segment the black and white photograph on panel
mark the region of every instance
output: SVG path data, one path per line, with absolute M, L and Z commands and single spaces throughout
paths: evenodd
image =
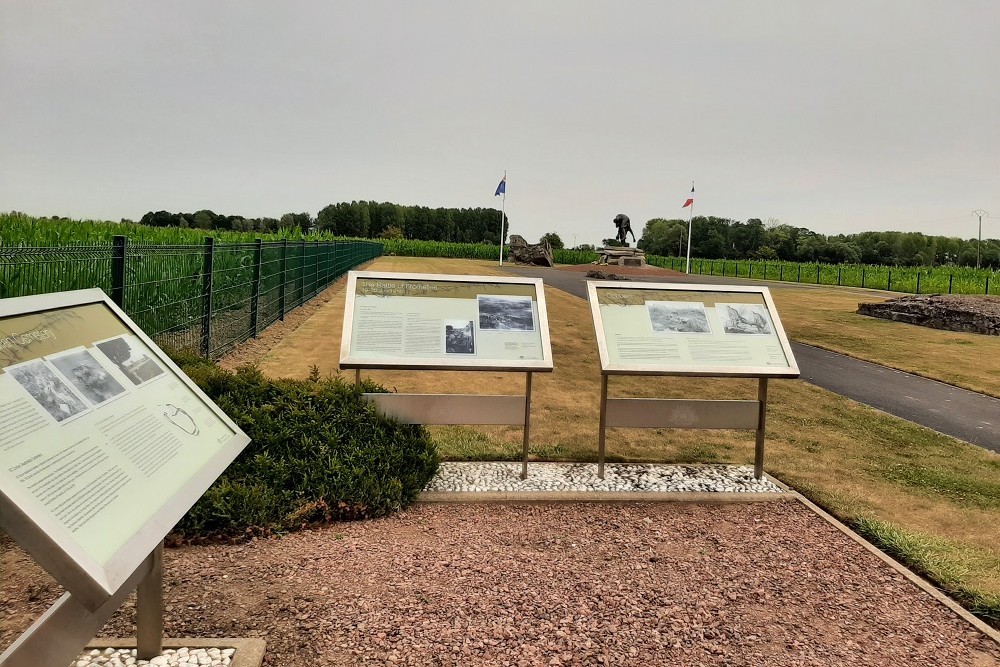
M 769 335 L 774 333 L 767 310 L 763 304 L 716 303 L 715 307 L 726 334 L 736 334 Z
M 535 325 L 532 308 L 532 301 L 531 296 L 478 295 L 479 329 L 486 331 L 535 331 Z
M 134 338 L 130 336 L 122 336 L 95 343 L 96 347 L 124 373 L 136 386 L 162 375 L 164 371 L 149 355 L 143 346 Z
M 92 404 L 96 406 L 125 393 L 125 389 L 111 373 L 86 349 L 81 348 L 55 356 L 47 357 L 48 361 Z
M 51 368 L 41 358 L 14 366 L 10 366 L 5 369 L 57 422 L 62 422 L 89 411 L 89 408 L 83 400 L 75 394 L 68 384 Z
M 699 333 L 710 334 L 711 330 L 704 304 L 699 302 L 661 301 L 646 301 L 647 309 L 651 325 L 653 331 L 659 333 Z
M 445 352 L 448 354 L 465 354 L 470 355 L 475 354 L 475 344 L 474 321 L 470 320 L 445 320 Z

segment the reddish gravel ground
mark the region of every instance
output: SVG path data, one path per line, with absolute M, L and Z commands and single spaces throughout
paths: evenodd
M 165 560 L 166 631 L 170 637 L 261 636 L 267 641 L 266 665 L 762 665 L 1000 666 L 1000 646 L 803 506 L 794 502 L 741 504 L 423 504 L 384 520 L 345 524 L 244 544 L 167 549 Z M 9 544 L 4 550 L 1 594 L 3 647 L 56 597 L 58 589 Z M 104 635 L 130 636 L 135 610 L 131 601 L 104 629 Z

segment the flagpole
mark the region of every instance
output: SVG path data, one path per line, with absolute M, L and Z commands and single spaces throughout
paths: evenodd
M 687 245 L 686 274 L 690 274 L 691 243 L 692 232 L 693 214 L 694 203 L 692 194 L 692 201 L 689 214 L 689 225 Z M 694 192 L 694 183 L 692 180 L 692 193 Z
M 504 219 L 505 215 L 504 211 L 505 207 L 505 187 L 504 190 L 501 194 L 502 198 L 501 214 L 500 219 L 500 226 L 499 245 L 500 251 L 499 262 L 499 266 L 502 267 L 503 263 L 504 232 Z M 505 169 L 503 180 L 505 184 L 506 171 Z

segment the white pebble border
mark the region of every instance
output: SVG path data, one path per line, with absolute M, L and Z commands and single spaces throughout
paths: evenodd
M 605 479 L 598 479 L 596 463 L 528 463 L 528 479 L 520 480 L 522 464 L 518 462 L 444 462 L 424 490 L 428 492 L 609 492 L 620 493 L 711 492 L 744 493 L 781 493 L 785 491 L 765 476 L 760 480 L 754 479 L 752 466 L 711 465 L 677 465 L 622 463 L 609 463 L 605 465 Z
M 124 649 L 107 648 L 103 650 L 95 649 L 81 654 L 69 667 L 131 667 L 135 666 L 176 667 L 228 667 L 231 663 L 236 649 L 230 648 L 190 648 L 183 647 L 175 649 L 165 649 L 162 654 L 149 660 L 138 660 L 136 649 Z

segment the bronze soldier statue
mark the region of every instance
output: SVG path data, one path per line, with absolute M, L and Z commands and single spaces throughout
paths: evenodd
M 631 228 L 629 217 L 624 214 L 618 214 L 613 221 L 617 228 L 617 239 L 623 246 L 628 247 L 628 243 L 626 242 L 627 234 L 631 234 L 633 242 L 636 240 Z

